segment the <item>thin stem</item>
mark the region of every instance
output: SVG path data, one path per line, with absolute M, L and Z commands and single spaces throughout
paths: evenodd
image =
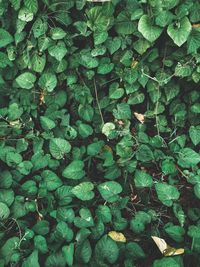
M 99 111 L 101 118 L 103 126 L 105 124 L 103 116 L 101 110 L 101 108 L 99 103 L 98 96 L 97 88 L 95 78 L 94 81 L 94 87 L 96 100 Z
M 15 222 L 18 228 L 19 232 L 19 238 L 21 241 L 22 237 L 22 234 L 21 229 L 19 225 L 19 224 L 15 218 L 11 218 L 11 220 Z
M 183 177 L 184 177 L 188 180 L 190 178 L 186 175 L 185 175 L 183 171 L 176 165 L 176 169 L 180 172 Z
M 195 238 L 194 237 L 192 238 L 191 251 L 193 251 L 194 246 L 195 242 Z
M 117 78 L 114 78 L 101 84 L 101 86 L 107 85 L 106 84 L 116 80 L 120 79 L 120 77 L 115 77 Z
M 47 17 L 48 16 L 55 13 L 70 13 L 68 11 L 62 10 L 57 10 L 47 13 Z

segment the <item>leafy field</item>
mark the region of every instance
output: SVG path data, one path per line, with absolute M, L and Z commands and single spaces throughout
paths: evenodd
M 199 151 L 200 135 L 200 4 L 199 0 L 116 0 L 108 1 L 66 0 L 0 0 L 0 267 L 63 267 L 67 266 L 80 267 L 200 267 L 200 261 L 200 155 Z

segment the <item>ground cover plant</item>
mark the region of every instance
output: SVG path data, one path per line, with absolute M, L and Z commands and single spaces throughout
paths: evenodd
M 71 0 L 0 0 L 0 266 L 45 267 L 62 267 L 66 266 L 81 267 L 167 267 L 200 266 L 200 172 L 199 168 L 200 158 L 199 150 L 200 136 L 200 93 L 199 89 L 200 73 L 200 4 L 198 0 L 123 0 L 101 1 Z

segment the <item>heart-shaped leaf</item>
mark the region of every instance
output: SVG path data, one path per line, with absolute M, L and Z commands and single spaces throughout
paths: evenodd
M 168 26 L 167 31 L 168 34 L 174 42 L 174 43 L 180 47 L 180 46 L 186 42 L 191 31 L 192 27 L 190 22 L 188 18 L 186 16 L 179 21 L 175 23 L 172 23 Z
M 94 192 L 92 191 L 94 188 L 94 187 L 93 183 L 89 182 L 84 182 L 74 187 L 73 188 L 71 191 L 76 197 L 84 201 L 89 200 L 91 200 L 94 196 Z
M 62 159 L 64 155 L 70 152 L 71 148 L 71 146 L 69 142 L 61 138 L 54 138 L 50 140 L 49 146 L 50 152 L 53 157 L 57 159 Z
M 102 184 L 98 185 L 98 189 L 101 195 L 104 199 L 105 200 L 109 202 L 114 202 L 118 200 L 119 199 L 119 195 L 118 194 L 122 192 L 122 188 L 120 184 L 114 181 L 107 181 L 109 182 L 100 183 Z
M 65 178 L 76 180 L 78 180 L 82 178 L 85 174 L 85 173 L 84 169 L 83 171 L 84 165 L 83 161 L 79 160 L 75 160 L 71 162 L 64 170 L 62 174 Z
M 162 32 L 162 28 L 158 26 L 153 24 L 151 19 L 150 19 L 148 15 L 143 15 L 140 19 L 138 25 L 138 29 L 140 33 L 144 36 L 144 38 L 151 42 L 153 42 L 160 36 Z

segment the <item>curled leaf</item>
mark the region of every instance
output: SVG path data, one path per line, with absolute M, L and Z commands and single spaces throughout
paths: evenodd
M 138 121 L 139 121 L 143 124 L 145 120 L 145 116 L 142 114 L 135 112 L 134 113 L 134 114 Z
M 180 255 L 184 253 L 184 249 L 182 248 L 177 248 L 179 249 L 169 246 L 164 239 L 154 236 L 151 236 L 154 241 L 162 254 L 165 256 L 171 256 Z

